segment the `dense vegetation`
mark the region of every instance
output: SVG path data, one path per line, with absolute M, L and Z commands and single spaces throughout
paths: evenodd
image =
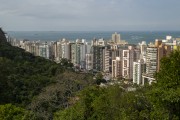
M 175 51 L 168 57 L 163 58 L 161 61 L 161 71 L 156 74 L 156 78 L 157 82 L 150 86 L 138 87 L 136 91 L 129 91 L 126 89 L 124 89 L 118 85 L 111 86 L 105 87 L 95 87 L 95 86 L 87 88 L 81 92 L 77 96 L 79 100 L 72 106 L 64 110 L 61 110 L 55 113 L 55 120 L 110 120 L 179 120 L 180 118 L 180 51 Z
M 2 41 L 0 37 L 0 97 L 0 114 L 1 112 L 0 120 L 3 119 L 19 119 L 21 118 L 26 120 L 28 115 L 23 116 L 24 113 L 30 113 L 34 115 L 30 119 L 53 119 L 53 114 L 56 110 L 63 109 L 69 105 L 68 99 L 73 96 L 75 92 L 80 90 L 87 86 L 95 83 L 92 78 L 92 75 L 88 74 L 82 74 L 74 72 L 72 67 L 73 67 L 72 63 L 66 59 L 62 59 L 60 63 L 58 64 L 54 62 L 40 57 L 36 57 L 29 53 L 19 48 L 12 46 L 6 42 Z M 14 117 L 12 116 L 17 114 L 20 115 Z M 9 117 L 4 117 L 10 114 Z

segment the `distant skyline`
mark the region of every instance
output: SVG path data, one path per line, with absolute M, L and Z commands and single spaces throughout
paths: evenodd
M 179 13 L 180 0 L 118 0 L 16 0 L 10 1 L 4 0 L 0 0 L 0 27 L 7 31 L 144 31 L 156 31 L 160 30 L 167 31 L 180 31 L 180 11 Z

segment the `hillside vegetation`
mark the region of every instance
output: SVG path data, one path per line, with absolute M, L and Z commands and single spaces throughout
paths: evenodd
M 180 51 L 175 51 L 168 57 L 164 57 L 161 61 L 161 68 L 159 72 L 155 76 L 157 82 L 150 86 L 138 87 L 136 91 L 128 91 L 117 85 L 106 87 L 95 87 L 95 86 L 87 88 L 81 92 L 77 95 L 79 99 L 74 105 L 64 110 L 61 110 L 55 113 L 55 120 L 179 120 L 180 118 Z
M 7 120 L 3 116 L 10 114 L 20 116 L 18 111 L 22 110 L 21 114 L 26 113 L 30 113 L 34 116 L 29 119 L 53 119 L 53 113 L 57 110 L 66 108 L 70 104 L 68 101 L 69 98 L 74 95 L 74 93 L 84 88 L 85 87 L 95 83 L 92 78 L 92 75 L 88 74 L 81 74 L 76 72 L 72 69 L 73 65 L 69 60 L 64 59 L 63 58 L 59 64 L 41 57 L 36 57 L 20 48 L 14 47 L 7 43 L 4 36 L 1 35 L 0 38 L 0 97 L 1 95 L 0 102 L 0 119 Z M 11 112 L 3 113 L 4 109 L 9 110 L 15 111 Z M 30 111 L 28 112 L 22 112 L 24 111 Z M 13 117 L 14 120 L 17 117 Z M 10 120 L 11 118 L 6 118 Z

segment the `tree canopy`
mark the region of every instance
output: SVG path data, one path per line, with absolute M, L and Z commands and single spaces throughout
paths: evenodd
M 104 87 L 90 87 L 82 91 L 77 97 L 79 98 L 74 105 L 64 110 L 59 110 L 61 111 L 56 112 L 54 116 L 55 120 L 77 120 L 75 119 L 84 120 L 95 120 L 93 119 L 102 120 L 110 120 L 108 119 L 117 120 L 152 120 L 156 119 L 161 120 L 161 119 L 166 120 L 180 120 L 180 51 L 175 51 L 168 56 L 169 57 L 164 57 L 161 61 L 161 68 L 159 72 L 155 76 L 157 82 L 150 86 L 138 87 L 136 91 L 128 91 L 124 89 L 119 85 Z
M 157 83 L 154 84 L 151 92 L 150 93 L 152 102 L 157 106 L 153 109 L 159 109 L 159 111 L 164 112 L 163 114 L 167 113 L 166 114 L 166 115 L 168 118 L 169 119 L 180 119 L 180 51 L 178 50 L 172 52 L 169 57 L 165 57 L 161 59 L 161 63 L 160 70 L 156 75 L 156 77 Z M 160 113 L 156 113 L 156 115 L 158 114 Z

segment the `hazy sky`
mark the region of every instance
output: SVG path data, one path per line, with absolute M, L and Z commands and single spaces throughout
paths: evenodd
M 97 31 L 101 30 L 106 31 L 114 31 L 121 30 L 119 31 L 138 30 L 180 30 L 180 0 L 0 0 L 0 25 L 4 30 L 9 31 L 7 30 L 21 31 L 25 30 L 29 31 L 33 30 L 54 31 Z

